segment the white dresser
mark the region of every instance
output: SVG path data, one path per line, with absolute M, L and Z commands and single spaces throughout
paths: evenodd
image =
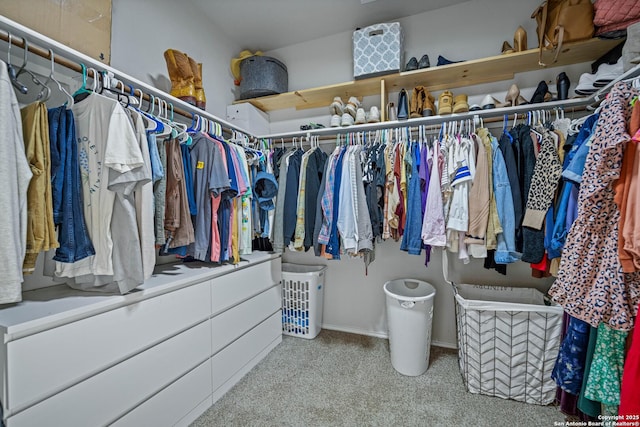
M 73 290 L 64 285 L 25 292 L 23 303 L 0 308 L 0 327 L 3 337 L 0 353 L 3 415 L 7 427 L 32 426 L 155 426 L 188 425 L 225 393 L 276 346 L 281 342 L 281 261 L 279 256 L 265 253 L 255 253 L 244 257 L 240 265 L 213 267 L 198 263 L 159 266 L 151 279 L 133 292 L 124 296 L 104 295 Z

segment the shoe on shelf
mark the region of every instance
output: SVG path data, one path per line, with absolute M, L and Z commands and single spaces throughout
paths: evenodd
M 453 95 L 451 91 L 446 90 L 440 94 L 438 102 L 438 115 L 442 115 L 451 114 L 453 110 Z
M 532 97 L 530 102 L 531 104 L 540 103 L 546 102 L 551 100 L 552 96 L 549 91 L 547 83 L 543 80 L 544 81 L 540 81 Z M 518 98 L 515 96 L 514 100 Z
M 346 112 L 342 114 L 340 125 L 344 127 L 354 125 L 354 118 L 350 113 Z
M 514 35 L 514 52 L 520 52 L 528 50 L 527 41 L 527 34 L 523 27 L 519 26 Z
M 568 95 L 570 86 L 570 81 L 568 77 L 565 72 L 561 72 L 556 79 L 556 88 L 558 95 L 558 100 L 564 100 L 568 99 Z
M 596 78 L 595 74 L 587 73 L 583 73 L 580 77 L 577 85 L 574 91 L 577 95 L 583 96 L 587 96 L 596 93 L 597 89 L 594 84 Z
M 405 71 L 412 71 L 418 69 L 418 62 L 416 58 L 417 57 L 411 57 L 409 61 L 407 63 L 405 67 Z
M 422 110 L 422 116 L 424 117 L 428 117 L 434 115 L 436 112 L 435 103 L 434 105 L 435 99 L 429 92 L 425 87 L 424 92 L 425 90 L 425 95 L 424 102 Z
M 422 113 L 424 102 L 425 94 L 425 90 L 423 86 L 417 86 L 413 89 L 410 102 L 409 107 L 410 118 L 415 118 L 422 117 Z
M 324 125 L 311 122 L 308 124 L 302 125 L 300 126 L 300 130 L 308 130 L 321 129 L 326 127 Z
M 612 65 L 604 63 L 599 66 L 597 71 L 595 75 L 595 80 L 593 84 L 597 88 L 605 86 L 623 74 L 623 61 L 619 59 L 616 63 Z
M 469 111 L 468 98 L 466 94 L 459 94 L 461 95 L 456 95 L 454 99 L 453 109 L 453 113 L 460 113 L 467 112 Z
M 470 112 L 477 111 L 481 111 L 482 109 L 480 105 L 478 104 L 473 104 L 469 106 L 469 110 Z
M 340 96 L 336 97 L 335 96 L 329 107 L 330 113 L 332 115 L 342 115 L 344 111 L 344 104 Z
M 423 69 L 428 68 L 430 67 L 430 63 L 429 58 L 427 54 L 424 54 L 421 58 L 418 63 L 418 69 Z
M 482 100 L 481 104 L 481 108 L 486 110 L 487 109 L 491 109 L 495 108 L 499 105 L 501 105 L 501 103 L 490 95 L 486 95 Z
M 395 106 L 393 102 L 389 102 L 387 105 L 387 117 L 386 115 L 387 121 L 396 121 L 397 119 L 397 114 Z
M 355 119 L 357 111 L 357 109 L 361 107 L 361 103 L 360 102 L 357 98 L 352 96 L 347 103 L 344 108 L 344 112 L 349 114 Z
M 364 108 L 358 108 L 356 114 L 355 120 L 355 124 L 363 124 L 367 122 Z
M 369 123 L 375 123 L 380 122 L 380 114 L 379 110 L 377 106 L 372 106 L 370 109 L 367 121 Z
M 398 96 L 398 100 L 397 117 L 398 120 L 405 120 L 409 118 L 408 98 L 406 90 L 402 88 Z
M 510 45 L 508 41 L 503 41 L 501 52 L 503 54 L 510 54 L 515 52 L 514 48 Z
M 331 116 L 330 123 L 330 127 L 340 127 L 341 125 L 341 115 L 340 115 L 335 114 Z
M 440 55 L 438 57 L 437 66 L 447 65 L 456 63 L 465 62 L 463 61 L 453 61 L 449 60 L 444 57 Z

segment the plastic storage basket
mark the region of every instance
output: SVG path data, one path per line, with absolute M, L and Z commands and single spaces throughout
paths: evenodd
M 468 392 L 493 396 L 535 404 L 546 405 L 555 401 L 556 385 L 551 376 L 560 346 L 563 311 L 559 305 L 545 302 L 543 294 L 536 289 L 460 284 L 454 286 L 456 306 L 459 367 Z
M 300 265 L 288 263 L 282 263 L 282 328 L 284 334 L 309 339 L 315 338 L 321 330 L 323 311 L 324 278 L 326 266 L 318 265 Z

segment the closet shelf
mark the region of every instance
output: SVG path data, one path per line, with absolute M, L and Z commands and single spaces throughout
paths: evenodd
M 398 91 L 402 88 L 412 88 L 421 84 L 431 91 L 450 89 L 513 79 L 515 74 L 540 69 L 538 62 L 539 48 L 506 55 L 499 55 L 452 64 L 358 80 L 251 99 L 234 101 L 234 104 L 243 103 L 250 103 L 264 112 L 289 108 L 294 108 L 298 110 L 327 107 L 337 95 L 347 100 L 350 96 L 360 97 L 380 94 L 383 79 L 387 91 Z M 621 42 L 621 40 L 603 40 L 594 38 L 586 41 L 568 44 L 563 47 L 557 62 L 552 63 L 553 51 L 543 51 L 543 61 L 549 68 L 558 67 L 595 60 Z

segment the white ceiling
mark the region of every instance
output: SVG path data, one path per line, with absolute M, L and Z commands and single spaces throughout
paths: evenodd
M 260 50 L 267 51 L 328 36 L 335 33 L 350 31 L 376 23 L 385 22 L 463 2 L 469 0 L 214 0 L 188 0 L 206 14 L 214 25 L 236 42 L 240 44 L 242 49 Z

